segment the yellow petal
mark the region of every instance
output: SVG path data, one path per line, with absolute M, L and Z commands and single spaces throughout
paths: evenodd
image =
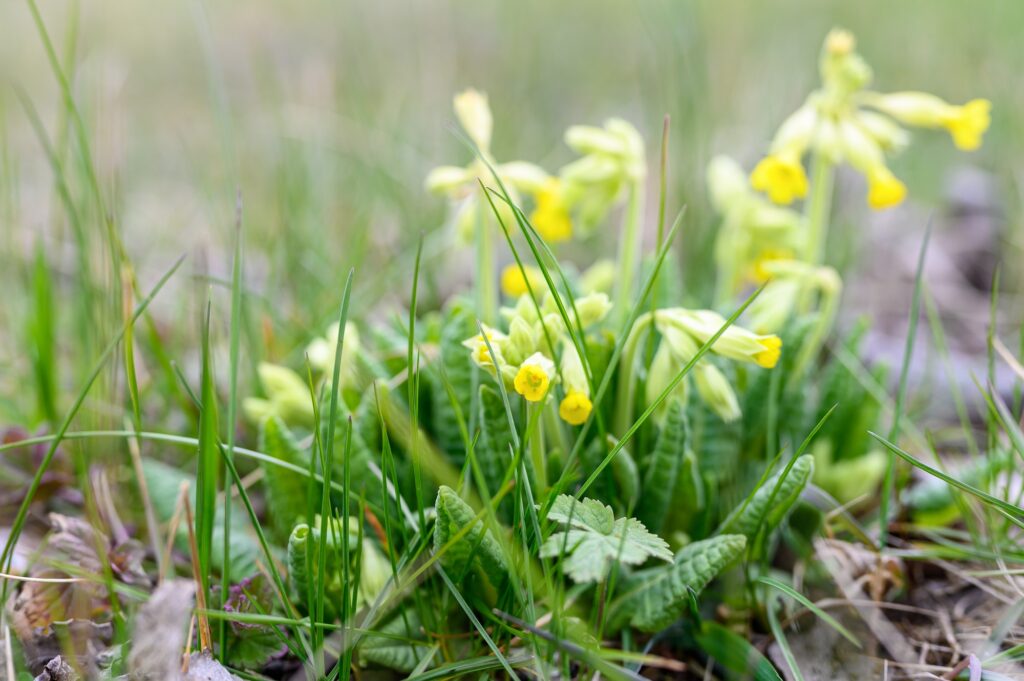
M 541 367 L 530 364 L 523 364 L 517 373 L 513 382 L 515 390 L 527 400 L 533 402 L 539 402 L 545 397 L 550 383 L 550 379 L 547 374 Z
M 570 390 L 560 404 L 559 409 L 559 414 L 562 419 L 571 425 L 577 426 L 583 424 L 589 416 L 592 410 L 592 401 L 583 393 L 578 391 Z
M 950 133 L 955 145 L 959 148 L 966 151 L 973 151 L 980 147 L 983 135 L 990 125 L 990 116 L 991 102 L 984 99 L 977 99 L 957 107 L 953 107 L 951 112 L 944 122 L 944 125 Z
M 802 198 L 806 196 L 808 189 L 808 179 L 799 158 L 792 154 L 784 153 L 768 155 L 760 161 L 754 169 L 750 177 L 752 188 L 766 193 L 773 202 L 780 204 L 788 204 L 797 198 Z
M 869 206 L 877 211 L 900 204 L 904 200 L 907 191 L 905 184 L 882 165 L 868 176 L 869 189 L 867 199 Z
M 754 359 L 757 364 L 764 368 L 773 368 L 777 363 L 781 355 L 782 340 L 777 336 L 772 335 L 762 339 L 759 341 L 764 349 L 760 352 L 754 355 Z
M 544 281 L 541 273 L 537 268 L 525 265 L 521 268 L 514 262 L 503 269 L 500 282 L 503 293 L 512 298 L 517 298 L 529 292 L 528 284 L 537 294 Z

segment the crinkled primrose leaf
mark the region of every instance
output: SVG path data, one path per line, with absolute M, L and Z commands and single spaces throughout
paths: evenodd
M 634 574 L 626 580 L 622 595 L 612 604 L 609 621 L 613 630 L 628 624 L 645 632 L 654 632 L 666 628 L 680 616 L 692 594 L 696 595 L 716 576 L 742 553 L 746 545 L 746 538 L 741 535 L 721 535 L 713 538 L 689 544 L 676 554 L 671 565 L 648 569 Z
M 724 533 L 737 533 L 752 538 L 762 524 L 766 525 L 769 530 L 774 529 L 798 497 L 812 476 L 814 467 L 813 456 L 808 454 L 798 458 L 779 485 L 781 472 L 773 476 L 758 489 L 748 503 L 737 508 L 721 525 L 720 531 Z
M 577 500 L 569 495 L 559 495 L 549 512 L 547 519 L 568 526 L 565 530 L 553 533 L 542 546 L 540 556 L 550 558 L 565 555 L 563 569 L 577 583 L 599 582 L 604 579 L 615 562 L 637 566 L 652 557 L 668 561 L 672 556 L 667 543 L 656 535 L 649 532 L 640 521 L 633 518 L 615 518 L 611 508 L 594 499 Z
M 477 567 L 495 588 L 499 586 L 507 579 L 508 570 L 500 546 L 490 531 L 484 529 L 482 521 L 477 519 L 474 510 L 450 487 L 440 486 L 435 504 L 437 515 L 434 537 L 435 551 L 446 549 L 439 561 L 453 580 L 461 580 Z M 468 525 L 473 526 L 452 544 L 447 545 Z

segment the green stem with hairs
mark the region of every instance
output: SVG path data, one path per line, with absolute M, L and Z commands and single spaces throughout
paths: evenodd
M 631 304 L 642 236 L 641 221 L 643 185 L 642 181 L 634 181 L 631 187 L 628 203 L 624 217 L 624 223 L 620 243 L 618 259 L 618 270 L 619 280 L 616 287 L 613 312 L 617 327 L 621 325 L 627 317 Z
M 648 312 L 638 317 L 634 323 L 626 340 L 623 344 L 618 382 L 618 394 L 613 422 L 612 432 L 617 436 L 621 436 L 630 426 L 635 402 L 636 382 L 634 374 L 636 359 L 636 354 L 640 346 L 640 341 L 645 333 L 654 322 L 654 313 Z
M 835 167 L 832 161 L 818 152 L 813 158 L 812 166 L 811 194 L 806 204 L 807 238 L 805 245 L 804 260 L 810 264 L 819 265 L 824 263 L 825 248 L 829 226 L 835 174 Z
M 534 426 L 530 435 L 530 452 L 538 487 L 537 494 L 545 492 L 548 487 L 546 460 L 546 453 L 544 440 L 543 419 L 544 402 L 528 403 L 528 422 Z
M 492 232 L 495 227 L 492 220 L 486 218 L 482 203 L 478 203 L 476 210 L 476 241 L 477 279 L 476 283 L 477 301 L 477 311 L 480 319 L 489 326 L 497 323 L 499 301 L 497 287 L 496 262 L 496 241 Z

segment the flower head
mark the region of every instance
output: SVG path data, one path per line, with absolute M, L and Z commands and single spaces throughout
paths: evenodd
M 532 266 L 513 263 L 504 268 L 501 275 L 501 288 L 503 293 L 512 298 L 517 298 L 527 293 L 532 289 L 535 293 L 539 293 L 545 283 L 542 274 L 538 268 Z
M 551 360 L 538 352 L 531 356 L 521 364 L 513 382 L 515 390 L 529 402 L 538 402 L 544 399 L 547 394 L 554 372 L 554 366 Z
M 953 106 L 944 119 L 943 124 L 951 135 L 955 145 L 962 150 L 969 151 L 975 150 L 980 147 L 983 135 L 990 125 L 990 118 L 991 102 L 985 99 L 975 99 L 961 106 Z
M 589 416 L 592 410 L 593 405 L 588 396 L 581 392 L 570 389 L 559 405 L 559 416 L 565 421 L 571 425 L 576 426 L 583 424 Z
M 548 178 L 534 194 L 536 206 L 530 217 L 530 222 L 539 234 L 546 242 L 555 243 L 569 240 L 572 235 L 572 222 L 564 196 L 561 179 L 555 178 Z
M 868 193 L 867 200 L 870 207 L 874 209 L 879 210 L 900 204 L 906 196 L 906 187 L 885 165 L 872 169 L 868 176 Z
M 759 162 L 751 174 L 751 184 L 754 189 L 767 193 L 771 200 L 780 204 L 790 204 L 796 199 L 805 197 L 808 190 L 808 179 L 798 156 L 791 152 L 781 152 L 768 155 Z

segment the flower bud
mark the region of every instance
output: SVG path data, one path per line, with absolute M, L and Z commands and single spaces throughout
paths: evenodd
M 741 412 L 736 395 L 729 381 L 717 367 L 706 361 L 702 361 L 693 367 L 695 385 L 702 400 L 724 421 L 728 423 L 736 420 L 741 416 Z
M 468 89 L 454 96 L 454 109 L 457 117 L 463 128 L 476 145 L 483 151 L 488 151 L 490 145 L 493 123 L 491 112 L 486 94 L 473 89 Z

